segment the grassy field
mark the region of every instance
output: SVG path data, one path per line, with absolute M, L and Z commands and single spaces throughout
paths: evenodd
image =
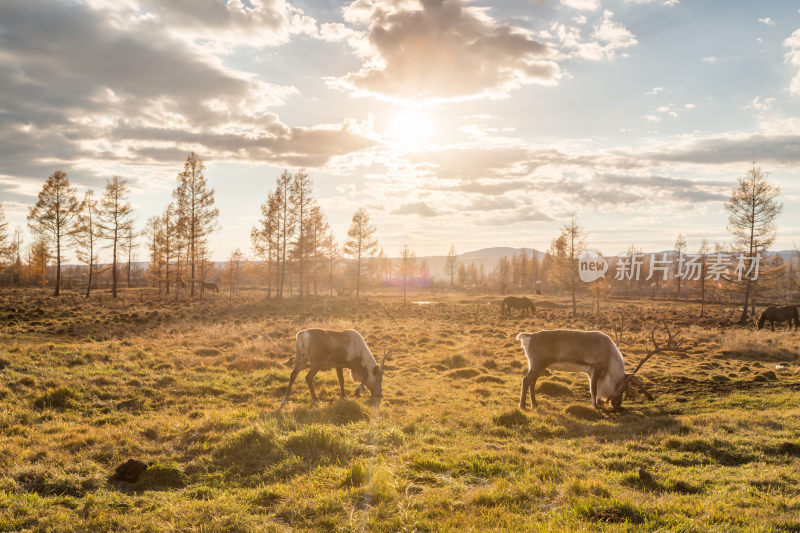
M 608 301 L 599 320 L 587 314 L 572 319 L 564 299 L 538 296 L 535 318 L 500 318 L 496 298 L 426 298 L 434 303 L 402 305 L 397 299 L 369 299 L 360 310 L 342 301 L 319 301 L 308 307 L 271 305 L 254 296 L 231 302 L 221 296 L 194 303 L 159 302 L 136 292 L 115 303 L 103 295 L 89 302 L 69 294 L 57 301 L 41 292 L 0 292 L 0 530 L 95 531 L 434 531 L 539 530 L 800 531 L 800 492 L 797 487 L 800 452 L 800 334 L 788 331 L 772 332 L 732 326 L 733 310 L 713 307 L 705 320 L 689 325 L 698 311 L 695 304 L 645 301 Z M 644 352 L 643 344 L 654 322 L 674 324 L 687 339 L 687 354 L 657 354 L 641 371 L 656 397 L 625 403 L 623 413 L 600 413 L 591 409 L 585 376 L 558 372 L 538 380 L 538 410 L 516 410 L 526 363 L 515 333 L 557 327 L 610 331 L 619 315 L 627 316 L 629 346 L 622 350 L 630 367 Z M 278 412 L 291 367 L 296 330 L 310 326 L 359 329 L 377 356 L 386 348 L 397 350 L 387 369 L 381 406 L 359 399 L 338 400 L 335 371 L 321 372 L 316 379 L 320 405 L 313 407 L 304 381 L 298 378 L 289 406 Z M 108 479 L 116 467 L 132 457 L 150 465 L 135 484 Z

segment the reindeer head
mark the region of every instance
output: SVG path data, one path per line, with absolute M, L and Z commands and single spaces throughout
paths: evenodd
M 370 371 L 366 381 L 366 384 L 370 391 L 373 398 L 380 398 L 382 395 L 382 380 L 384 372 L 384 368 L 385 362 L 391 360 L 393 355 L 393 350 L 388 351 L 384 348 L 384 353 L 379 365 L 377 365 Z
M 766 321 L 766 310 L 761 312 L 760 316 L 756 319 L 755 316 L 753 319 L 756 325 L 758 330 L 760 330 L 764 328 Z
M 686 352 L 681 346 L 685 339 L 682 339 L 676 342 L 675 337 L 678 333 L 672 334 L 668 326 L 665 323 L 665 327 L 668 338 L 666 344 L 659 344 L 656 339 L 656 330 L 657 326 L 653 326 L 651 333 L 651 341 L 654 347 L 652 350 L 648 350 L 646 355 L 637 365 L 633 371 L 629 373 L 625 373 L 624 377 L 619 381 L 610 401 L 614 409 L 620 409 L 624 396 L 626 396 L 633 401 L 640 392 L 651 401 L 654 399 L 650 393 L 643 380 L 636 374 L 646 361 L 651 357 L 657 353 L 669 351 L 682 352 Z

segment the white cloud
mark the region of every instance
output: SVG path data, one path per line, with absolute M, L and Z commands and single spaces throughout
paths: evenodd
M 563 75 L 549 46 L 535 39 L 531 32 L 519 26 L 501 23 L 492 18 L 485 8 L 473 7 L 459 0 L 422 0 L 418 1 L 356 0 L 343 8 L 345 21 L 366 29 L 349 40 L 364 61 L 360 70 L 328 81 L 331 86 L 359 95 L 371 95 L 393 100 L 433 102 L 488 97 L 506 97 L 512 89 L 531 84 L 555 85 Z
M 789 37 L 783 42 L 784 46 L 790 50 L 785 55 L 785 61 L 794 66 L 800 67 L 800 29 L 798 29 Z M 800 95 L 800 72 L 798 72 L 792 80 L 790 87 L 790 92 L 794 95 Z
M 561 4 L 575 9 L 593 11 L 599 9 L 601 6 L 600 0 L 561 0 Z
M 714 56 L 707 56 L 702 58 L 702 61 L 708 63 L 716 63 L 718 60 L 718 58 Z
M 655 95 L 661 93 L 664 91 L 664 87 L 654 87 L 649 91 L 644 94 L 650 96 Z
M 776 22 L 769 17 L 766 17 L 762 18 L 758 18 L 758 21 L 768 26 L 771 26 L 776 24 Z

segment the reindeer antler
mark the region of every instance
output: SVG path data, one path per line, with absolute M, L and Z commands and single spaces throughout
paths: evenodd
M 629 343 L 623 340 L 623 335 L 625 330 L 624 321 L 624 316 L 620 316 L 619 329 L 615 326 L 614 328 L 615 340 L 616 345 L 619 346 L 623 344 L 629 345 Z
M 655 334 L 657 327 L 654 325 L 651 332 L 651 340 L 654 346 L 654 350 L 649 350 L 646 355 L 637 365 L 631 374 L 635 374 L 649 358 L 657 353 L 669 351 L 680 352 L 685 352 L 685 349 L 681 348 L 681 346 L 685 340 L 685 338 L 675 342 L 675 336 L 681 333 L 679 332 L 672 334 L 667 324 L 664 324 L 668 337 L 667 343 L 660 345 L 657 343 Z
M 384 366 L 385 362 L 391 360 L 393 356 L 394 350 L 386 351 L 388 350 L 384 349 L 383 356 L 381 360 L 380 365 L 381 373 L 384 369 Z

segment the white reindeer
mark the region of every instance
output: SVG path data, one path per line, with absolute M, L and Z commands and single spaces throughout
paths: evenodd
M 336 331 L 323 329 L 308 329 L 296 333 L 296 356 L 293 369 L 290 376 L 286 394 L 281 405 L 285 405 L 288 401 L 292 386 L 298 373 L 306 366 L 310 367 L 305 379 L 310 391 L 312 402 L 318 402 L 313 383 L 317 371 L 335 368 L 340 386 L 341 397 L 345 397 L 343 369 L 348 367 L 352 378 L 361 383 L 355 392 L 358 397 L 365 389 L 369 389 L 373 398 L 380 398 L 382 394 L 382 382 L 384 362 L 391 359 L 392 352 L 385 353 L 379 366 L 362 336 L 355 330 Z
M 632 397 L 638 388 L 650 397 L 643 389 L 643 383 L 635 374 L 648 359 L 657 353 L 668 351 L 683 351 L 680 347 L 683 341 L 675 342 L 673 333 L 666 327 L 668 337 L 667 344 L 659 345 L 655 338 L 656 326 L 651 331 L 651 338 L 654 346 L 630 373 L 625 372 L 625 362 L 617 346 L 609 336 L 598 331 L 556 330 L 546 330 L 533 333 L 520 333 L 516 337 L 521 343 L 527 357 L 529 370 L 523 379 L 519 407 L 525 410 L 527 393 L 529 389 L 533 408 L 537 405 L 534 390 L 538 377 L 547 368 L 563 371 L 584 373 L 588 375 L 592 405 L 599 409 L 601 405 L 610 402 L 615 409 L 620 409 L 624 393 Z M 617 334 L 618 342 L 622 343 L 621 334 Z

